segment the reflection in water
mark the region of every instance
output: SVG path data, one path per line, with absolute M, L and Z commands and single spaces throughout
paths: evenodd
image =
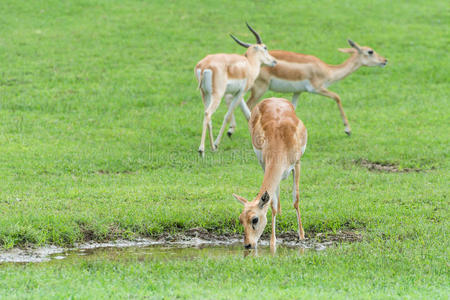
M 275 247 L 264 248 L 259 247 L 255 249 L 248 250 L 242 249 L 244 258 L 249 256 L 253 257 L 264 256 L 272 255 L 270 256 L 275 257 L 279 255 L 283 256 L 284 255 L 291 254 L 291 255 L 296 253 L 299 255 L 304 255 L 307 248 L 302 247 L 284 246 L 280 246 L 281 250 L 279 252 L 279 246 L 275 246 Z

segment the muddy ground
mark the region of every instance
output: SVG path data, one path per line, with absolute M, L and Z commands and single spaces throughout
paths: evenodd
M 355 163 L 364 167 L 371 171 L 381 172 L 396 173 L 404 173 L 415 172 L 419 172 L 423 171 L 423 170 L 416 168 L 401 168 L 396 164 L 392 163 L 380 162 L 374 162 L 364 159 L 359 159 L 355 161 Z

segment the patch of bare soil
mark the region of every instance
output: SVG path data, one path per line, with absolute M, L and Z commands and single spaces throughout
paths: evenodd
M 393 173 L 398 173 L 419 172 L 423 170 L 416 168 L 401 168 L 400 169 L 398 165 L 392 163 L 374 162 L 364 159 L 359 159 L 355 161 L 355 163 L 366 168 L 370 171 L 386 172 Z
M 346 243 L 357 242 L 362 241 L 362 236 L 361 232 L 340 230 L 335 233 L 316 233 L 310 236 L 307 240 L 312 240 L 316 242 L 329 242 L 337 244 L 340 243 Z M 292 242 L 298 241 L 298 236 L 297 232 L 286 232 L 288 233 L 283 233 L 278 236 L 285 241 L 294 241 Z

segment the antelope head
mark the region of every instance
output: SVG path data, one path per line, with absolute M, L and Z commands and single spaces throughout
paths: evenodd
M 348 42 L 352 48 L 338 49 L 340 51 L 345 53 L 356 54 L 359 62 L 364 66 L 379 66 L 383 67 L 387 64 L 388 60 L 378 54 L 370 47 L 360 46 L 356 43 L 349 39 Z
M 266 215 L 268 210 L 270 197 L 267 191 L 261 196 L 255 198 L 252 202 L 248 201 L 244 198 L 238 195 L 234 194 L 233 195 L 240 203 L 244 205 L 244 208 L 239 218 L 240 223 L 244 226 L 244 247 L 247 249 L 255 249 L 267 223 L 267 219 Z
M 246 43 L 241 41 L 231 34 L 230 35 L 238 44 L 248 49 L 245 55 L 248 57 L 252 56 L 259 60 L 262 65 L 266 65 L 272 67 L 276 65 L 276 61 L 269 53 L 266 45 L 262 43 L 262 40 L 259 34 L 247 23 L 246 24 L 248 28 L 254 35 L 256 39 L 256 44 L 252 44 Z

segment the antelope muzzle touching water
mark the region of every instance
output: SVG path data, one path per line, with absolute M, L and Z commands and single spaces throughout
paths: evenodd
M 209 138 L 212 150 L 215 151 L 219 144 L 226 126 L 231 120 L 234 110 L 239 103 L 248 120 L 250 116 L 250 112 L 242 98 L 245 93 L 251 88 L 260 71 L 261 66 L 263 65 L 272 67 L 276 65 L 276 60 L 270 55 L 266 46 L 262 42 L 260 35 L 247 24 L 248 28 L 256 36 L 256 44 L 250 44 L 242 42 L 232 35 L 231 36 L 237 43 L 247 49 L 245 55 L 229 54 L 213 54 L 207 56 L 196 64 L 195 71 L 204 106 L 204 115 L 201 142 L 198 150 L 200 155 L 204 156 L 205 139 L 207 129 L 209 132 Z M 217 109 L 222 99 L 225 94 L 231 95 L 232 99 L 218 135 L 214 142 L 211 118 L 214 113 Z
M 299 240 L 304 238 L 304 231 L 302 226 L 299 205 L 300 160 L 306 148 L 307 138 L 307 131 L 303 123 L 297 117 L 293 106 L 288 100 L 280 98 L 268 98 L 259 103 L 252 111 L 249 125 L 254 151 L 264 171 L 264 178 L 259 192 L 252 202 L 238 195 L 232 194 L 244 207 L 239 219 L 244 228 L 244 247 L 248 249 L 256 247 L 267 223 L 267 212 L 270 205 L 272 213 L 272 230 L 270 242 L 271 250 L 276 250 L 276 237 L 275 233 L 276 223 L 276 215 L 281 212 L 279 197 L 281 180 L 287 178 L 292 172 L 293 182 L 293 205 L 297 214 Z

